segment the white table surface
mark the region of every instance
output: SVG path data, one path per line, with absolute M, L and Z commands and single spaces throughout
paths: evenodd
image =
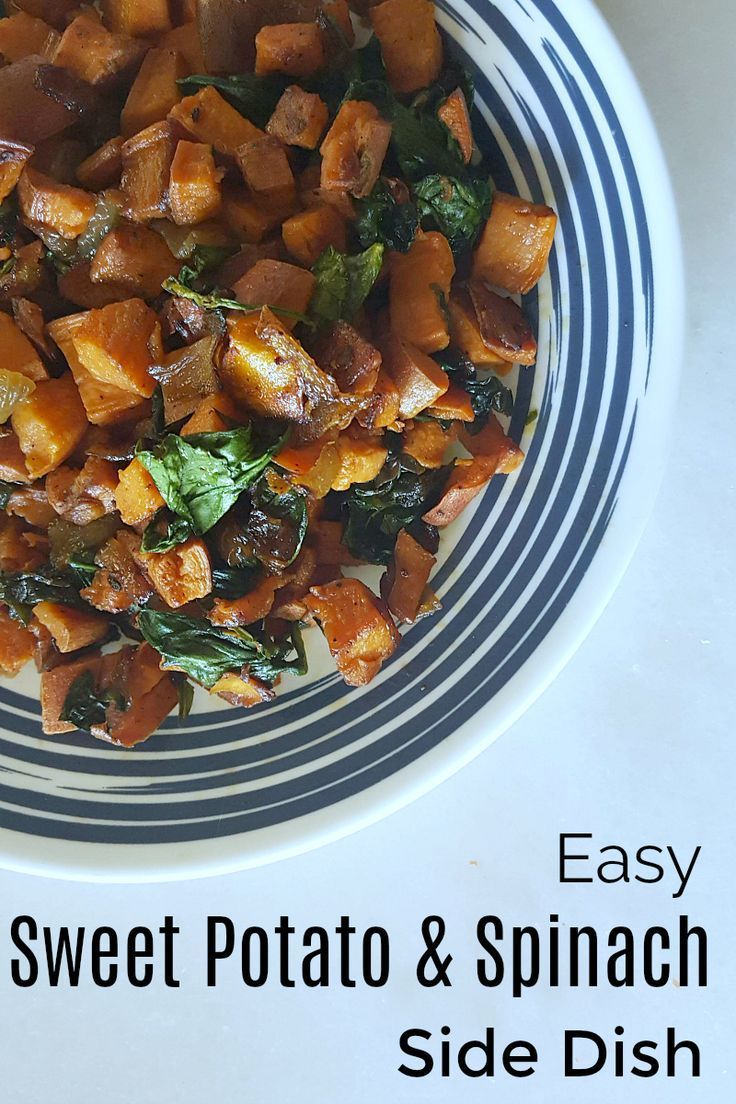
M 67 884 L 0 872 L 0 1099 L 17 1104 L 235 1103 L 465 1101 L 616 1104 L 621 1101 L 723 1104 L 733 1098 L 734 959 L 732 947 L 733 872 L 735 616 L 733 570 L 736 531 L 734 503 L 734 353 L 736 204 L 735 75 L 736 8 L 727 0 L 600 0 L 603 9 L 635 67 L 661 132 L 678 193 L 690 281 L 690 332 L 680 412 L 666 481 L 638 554 L 607 611 L 569 666 L 529 712 L 475 764 L 411 807 L 353 837 L 277 866 L 208 881 L 140 887 Z M 710 935 L 711 980 L 707 989 L 552 991 L 539 986 L 520 1001 L 473 983 L 471 940 L 477 917 L 495 912 L 512 922 L 543 924 L 551 911 L 571 923 L 647 925 L 666 922 L 683 910 Z M 361 927 L 378 923 L 390 929 L 394 955 L 391 983 L 383 990 L 244 988 L 234 964 L 214 990 L 204 984 L 204 925 L 207 914 L 228 914 L 240 929 L 250 924 L 273 925 L 284 912 L 298 925 L 333 925 L 345 912 Z M 9 918 L 28 912 L 42 924 L 155 926 L 170 912 L 182 930 L 177 958 L 181 989 L 97 989 L 88 981 L 77 989 L 14 988 L 9 977 Z M 600 1077 L 564 1082 L 561 1075 L 561 1034 L 566 1027 L 610 1031 L 624 1023 L 628 1038 L 659 1037 L 668 1025 L 700 1043 L 704 1062 L 701 1081 Z M 540 1071 L 528 1081 L 399 1077 L 397 1036 L 410 1025 L 437 1028 L 446 1022 L 460 1040 L 495 1024 L 503 1042 L 528 1037 L 540 1047 Z M 592 831 L 598 844 L 655 844 L 704 849 L 686 894 L 678 903 L 664 886 L 559 886 L 556 871 L 557 833 Z M 443 913 L 459 968 L 452 989 L 421 990 L 413 977 L 422 917 Z

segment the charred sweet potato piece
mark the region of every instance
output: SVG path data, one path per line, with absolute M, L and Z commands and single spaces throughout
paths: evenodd
M 324 33 L 316 23 L 284 23 L 263 27 L 255 37 L 256 55 L 255 72 L 260 75 L 277 72 L 283 73 L 294 77 L 311 77 L 326 64 Z
M 334 383 L 315 363 L 298 342 L 268 308 L 264 307 L 259 314 L 241 316 L 228 321 L 229 345 L 221 364 L 220 373 L 225 388 L 234 398 L 256 414 L 298 422 L 307 422 L 312 411 L 320 402 L 337 396 L 337 389 Z
M 433 359 L 407 341 L 392 335 L 383 346 L 384 358 L 383 363 L 398 389 L 399 397 L 399 418 L 403 420 L 414 418 L 429 407 L 446 392 L 449 386 L 448 376 Z
M 101 671 L 102 656 L 98 652 L 41 672 L 41 690 L 42 726 L 44 733 L 51 735 L 74 731 L 74 725 L 60 719 L 68 692 L 77 678 L 86 672 L 90 672 L 96 681 Z
M 33 148 L 19 143 L 0 139 L 0 204 L 4 201 L 16 186 L 25 167 L 33 152 Z
M 322 156 L 321 185 L 325 189 L 346 191 L 358 198 L 367 196 L 372 190 L 379 176 L 391 137 L 392 125 L 380 117 L 378 110 L 372 103 L 361 101 L 346 101 L 341 107 L 320 148 Z
M 439 503 L 424 515 L 423 520 L 428 524 L 442 528 L 454 521 L 483 489 L 495 474 L 505 474 L 515 469 L 524 457 L 520 449 L 506 435 L 493 415 L 478 437 L 462 436 L 467 448 L 472 441 L 475 456 L 471 462 L 460 462 L 456 465 Z
M 274 691 L 263 682 L 248 675 L 244 674 L 227 673 L 221 677 L 209 691 L 210 695 L 216 695 L 232 705 L 242 708 L 248 708 L 274 698 Z
M 59 293 L 63 298 L 78 306 L 88 310 L 101 308 L 117 301 L 126 294 L 123 289 L 110 284 L 94 283 L 91 278 L 91 264 L 87 261 L 76 265 L 59 275 L 57 282 Z
M 551 208 L 533 203 L 502 192 L 495 192 L 490 215 L 475 251 L 472 276 L 483 279 L 512 293 L 526 294 L 536 285 L 546 268 L 553 243 L 558 218 Z
M 83 80 L 94 86 L 105 86 L 117 81 L 133 68 L 144 52 L 144 44 L 124 34 L 113 34 L 104 27 L 99 19 L 86 10 L 70 23 L 63 34 L 54 57 L 54 65 L 70 70 Z
M 272 608 L 276 591 L 289 581 L 289 576 L 279 575 L 269 575 L 262 578 L 251 591 L 242 597 L 234 600 L 216 599 L 213 608 L 208 615 L 212 624 L 225 627 L 234 627 L 252 624 L 266 617 Z
M 63 653 L 73 652 L 100 642 L 108 634 L 109 624 L 105 619 L 94 612 L 75 608 L 50 601 L 44 601 L 34 605 L 34 616 L 50 633 L 57 648 Z
M 251 191 L 258 197 L 266 200 L 272 208 L 286 214 L 293 210 L 296 196 L 296 187 L 294 178 L 285 149 L 280 140 L 269 134 L 265 134 L 241 146 L 237 153 L 237 160 L 244 179 Z
M 154 124 L 126 141 L 122 147 L 122 169 L 121 186 L 126 202 L 126 214 L 135 221 L 143 222 L 166 215 L 168 208 L 168 193 L 170 170 L 175 148 L 175 141 L 169 124 L 165 122 Z
M 214 355 L 217 339 L 214 335 L 208 335 L 200 340 L 164 356 L 151 371 L 162 387 L 164 403 L 164 416 L 166 424 L 176 422 L 192 413 L 203 398 L 220 391 L 221 387 L 214 365 Z
M 440 74 L 443 55 L 441 39 L 435 21 L 435 8 L 432 0 L 384 0 L 384 2 L 370 8 L 370 20 L 379 42 L 389 82 L 395 91 L 401 94 L 415 92 L 430 85 Z
M 483 342 L 490 350 L 507 361 L 527 365 L 533 364 L 536 360 L 537 346 L 532 330 L 521 309 L 512 299 L 503 297 L 495 293 L 481 280 L 474 279 L 468 282 L 468 290 L 475 310 L 479 328 Z
M 59 183 L 34 169 L 27 167 L 21 175 L 17 188 L 19 207 L 22 217 L 31 227 L 35 225 L 69 239 L 77 238 L 86 227 L 95 209 L 95 201 L 89 193 L 75 187 Z
M 136 527 L 145 525 L 165 503 L 153 479 L 147 470 L 137 459 L 133 459 L 130 464 L 119 473 L 119 479 L 115 492 L 116 506 L 124 523 Z
M 474 457 L 490 459 L 494 462 L 496 471 L 500 474 L 507 474 L 515 470 L 520 464 L 524 455 L 521 449 L 505 432 L 496 418 L 492 415 L 485 426 L 477 433 L 473 434 L 469 433 L 463 428 L 461 432 L 461 441 L 468 450 Z
M 123 138 L 130 137 L 152 124 L 164 120 L 181 97 L 177 80 L 186 75 L 183 60 L 175 50 L 157 48 L 148 51 L 130 89 L 120 117 Z
M 103 0 L 102 7 L 105 23 L 112 31 L 135 37 L 146 37 L 167 31 L 171 26 L 169 7 L 169 0 L 145 0 L 145 4 L 137 0 Z
M 25 459 L 27 470 L 33 480 L 52 471 L 66 460 L 80 443 L 87 429 L 87 419 L 74 379 L 67 373 L 57 379 L 39 381 L 33 393 L 16 405 L 11 418 L 12 424 Z
M 427 354 L 447 347 L 450 339 L 445 311 L 445 305 L 449 297 L 450 285 L 455 272 L 454 260 L 447 238 L 435 231 L 418 234 L 407 254 L 394 253 L 391 257 L 390 306 L 391 330 Z
M 376 385 L 382 360 L 379 350 L 361 336 L 355 328 L 347 322 L 341 320 L 335 322 L 320 342 L 316 352 L 317 361 L 336 381 L 341 393 L 368 395 L 372 394 Z
M 222 431 L 232 427 L 234 423 L 242 423 L 243 418 L 230 397 L 223 392 L 205 397 L 197 404 L 191 417 L 182 427 L 180 435 L 185 436 L 201 433 Z
M 430 414 L 437 418 L 444 420 L 465 422 L 469 423 L 475 421 L 475 414 L 470 396 L 465 389 L 458 385 L 451 383 L 447 391 L 432 403 L 428 410 Z
M 239 148 L 260 136 L 262 132 L 234 108 L 211 86 L 206 86 L 194 95 L 186 97 L 173 107 L 169 114 L 169 120 L 197 141 L 212 145 L 219 153 L 235 158 Z
M 22 11 L 0 20 L 0 53 L 7 62 L 14 62 L 31 55 L 39 55 L 51 59 L 59 41 L 59 34 L 45 22 Z
M 82 469 L 62 467 L 49 474 L 46 480 L 46 491 L 48 500 L 54 511 L 66 520 L 80 526 L 84 526 L 114 511 L 116 507 L 115 493 L 118 482 L 118 474 L 116 466 L 108 460 L 92 456 L 87 459 Z
M 389 566 L 381 581 L 381 593 L 392 615 L 400 622 L 411 624 L 417 620 L 429 578 L 437 559 L 419 544 L 405 529 L 400 531 Z
M 320 624 L 338 668 L 349 685 L 360 686 L 370 682 L 397 647 L 400 637 L 392 620 L 381 601 L 359 579 L 340 579 L 321 587 L 312 587 L 304 602 Z
M 174 28 L 162 35 L 158 42 L 160 48 L 178 51 L 183 59 L 186 71 L 189 74 L 206 72 L 199 29 L 195 19 Z
M 81 162 L 76 171 L 77 180 L 85 187 L 95 192 L 119 183 L 122 171 L 122 155 L 123 137 L 117 136 L 110 139 Z
M 119 291 L 120 296 L 131 296 L 152 299 L 161 294 L 161 285 L 166 278 L 176 274 L 180 266 L 160 235 L 142 225 L 123 223 L 108 233 L 99 245 L 90 265 L 90 277 L 93 283 L 111 286 Z
M 343 433 L 338 439 L 337 446 L 340 466 L 332 484 L 332 489 L 338 491 L 348 490 L 353 484 L 367 483 L 374 479 L 382 469 L 388 454 L 388 450 L 375 440 L 359 440 Z
M 101 384 L 115 387 L 142 397 L 151 397 L 156 382 L 150 372 L 154 359 L 152 349 L 160 330 L 157 316 L 140 298 L 132 298 L 80 315 L 73 315 L 60 319 L 49 326 L 49 333 L 66 354 L 70 344 L 76 356 L 69 361 L 74 373 L 76 360 Z
M 404 432 L 403 451 L 411 456 L 426 468 L 437 469 L 443 465 L 448 446 L 455 438 L 456 434 L 451 430 L 445 431 L 439 423 L 431 420 L 425 421 L 416 421 L 407 426 Z
M 243 277 L 233 284 L 234 295 L 241 302 L 258 306 L 280 307 L 290 311 L 302 314 L 306 313 L 316 282 L 311 272 L 288 263 L 276 260 L 264 259 L 256 262 Z M 288 329 L 293 329 L 296 324 L 296 319 L 281 315 L 282 325 Z
M 50 505 L 46 489 L 42 486 L 36 485 L 32 487 L 20 487 L 13 491 L 9 497 L 7 505 L 5 509 L 7 514 L 21 518 L 29 524 L 40 529 L 47 529 L 49 525 L 56 515 L 54 508 Z
M 0 347 L 2 351 L 2 365 L 4 370 L 16 372 L 34 381 L 40 381 L 48 378 L 48 373 L 34 346 L 28 339 L 13 319 L 8 315 L 0 312 Z
M 30 478 L 25 461 L 25 457 L 22 451 L 16 434 L 12 432 L 0 435 L 0 480 L 15 483 L 30 483 Z
M 78 116 L 72 108 L 62 103 L 58 103 L 38 87 L 39 76 L 48 66 L 48 60 L 39 55 L 31 55 L 0 69 L 0 134 L 4 144 L 16 142 L 31 147 L 44 139 L 62 132 L 78 121 Z
M 173 677 L 160 669 L 160 656 L 145 642 L 136 649 L 122 648 L 115 663 L 115 656 L 103 657 L 103 669 L 101 680 L 110 690 L 116 691 L 107 710 L 106 724 L 92 727 L 92 735 L 125 747 L 131 747 L 147 739 L 161 724 L 176 703 L 178 697 Z M 119 708 L 115 702 L 122 697 L 125 708 Z M 108 672 L 103 671 L 107 660 Z
M 220 183 L 223 173 L 216 167 L 211 147 L 205 144 L 180 141 L 177 145 L 170 171 L 169 201 L 172 218 L 177 225 L 194 225 L 212 217 L 219 211 L 221 204 L 221 192 Z
M 437 113 L 439 118 L 450 132 L 458 144 L 464 163 L 469 164 L 473 153 L 474 142 L 468 105 L 462 89 L 457 87 L 440 106 Z
M 329 245 L 341 252 L 346 250 L 347 232 L 345 220 L 332 205 L 324 205 L 300 212 L 285 221 L 282 226 L 282 234 L 285 245 L 290 255 L 307 267 L 311 267 Z
M 5 608 L 0 605 L 0 675 L 7 678 L 14 678 L 26 663 L 34 656 L 35 640 L 31 632 L 18 621 L 11 617 Z
M 191 537 L 188 541 L 164 553 L 139 553 L 140 560 L 159 595 L 170 608 L 177 608 L 191 601 L 205 597 L 212 591 L 212 576 L 209 554 L 204 541 Z
M 201 32 L 206 62 L 206 71 L 214 73 L 229 73 L 252 69 L 255 58 L 255 35 L 265 25 L 277 22 L 315 20 L 319 9 L 319 0 L 280 0 L 276 5 L 270 0 L 199 0 L 197 7 L 197 16 Z
M 454 290 L 449 300 L 450 332 L 453 343 L 472 360 L 474 364 L 485 365 L 493 365 L 498 374 L 506 374 L 511 368 L 511 363 L 500 358 L 485 342 L 482 337 L 475 309 L 466 287 L 459 287 Z
M 55 349 L 46 332 L 46 324 L 43 310 L 40 305 L 29 299 L 21 297 L 17 297 L 12 300 L 13 315 L 16 325 L 37 351 L 45 359 L 52 361 L 57 357 Z M 47 378 L 47 371 L 42 378 Z
M 94 576 L 92 584 L 81 593 L 83 598 L 97 608 L 109 612 L 120 612 L 146 603 L 153 593 L 153 587 L 147 575 L 136 559 L 140 546 L 140 537 L 128 530 L 122 530 L 106 542 L 95 558 L 101 569 Z
M 308 149 L 315 149 L 319 143 L 329 118 L 329 109 L 322 99 L 315 93 L 309 93 L 296 84 L 286 89 L 278 102 L 266 128 L 268 132 L 285 144 Z
M 399 418 L 400 404 L 400 397 L 398 388 L 386 368 L 380 367 L 375 386 L 364 411 L 358 412 L 356 419 L 360 425 L 374 430 L 393 426 Z
M 254 244 L 261 242 L 281 221 L 279 215 L 253 199 L 246 187 L 226 190 L 223 197 L 223 215 L 230 230 L 242 241 Z

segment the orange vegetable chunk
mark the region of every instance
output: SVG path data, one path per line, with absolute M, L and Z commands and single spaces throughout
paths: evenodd
M 429 356 L 405 340 L 393 335 L 384 344 L 384 365 L 396 385 L 399 395 L 399 417 L 403 420 L 415 418 L 418 414 L 430 407 L 446 392 L 449 386 L 449 378 L 442 368 Z
M 31 55 L 42 55 L 51 60 L 59 40 L 59 34 L 41 19 L 35 18 L 22 11 L 0 20 L 0 53 L 7 62 L 14 62 Z
M 297 85 L 292 85 L 286 89 L 279 100 L 266 128 L 269 133 L 287 145 L 292 145 L 307 149 L 316 149 L 329 119 L 329 111 L 327 106 L 318 94 L 308 92 Z
M 33 393 L 16 405 L 11 417 L 12 425 L 25 458 L 27 470 L 32 479 L 40 478 L 62 464 L 74 451 L 82 440 L 87 429 L 87 417 L 72 375 L 67 373 L 58 378 L 38 382 Z
M 553 243 L 558 218 L 552 209 L 505 193 L 495 192 L 490 215 L 475 251 L 473 266 L 473 277 L 481 278 L 514 294 L 525 294 L 535 286 L 545 271 Z
M 386 460 L 389 451 L 377 441 L 356 439 L 342 433 L 338 439 L 337 446 L 340 466 L 333 480 L 332 489 L 336 491 L 348 490 L 352 485 L 369 482 L 375 478 L 381 470 Z
M 78 181 L 86 188 L 97 191 L 119 183 L 122 170 L 122 153 L 123 139 L 119 135 L 110 139 L 77 166 L 76 174 Z
M 161 286 L 164 280 L 178 272 L 180 264 L 172 254 L 161 236 L 144 226 L 128 223 L 123 223 L 108 233 L 101 242 L 90 264 L 90 278 L 95 283 L 114 285 L 122 295 L 138 296 L 151 300 L 161 293 Z
M 5 607 L 0 606 L 0 676 L 8 678 L 15 677 L 26 663 L 34 656 L 34 638 L 31 632 L 9 614 Z
M 206 86 L 194 95 L 186 97 L 173 107 L 169 114 L 169 120 L 180 127 L 197 141 L 213 145 L 219 153 L 235 158 L 240 147 L 260 136 L 262 132 L 234 108 L 211 86 Z
M 124 524 L 136 527 L 144 525 L 166 504 L 151 475 L 138 459 L 134 458 L 129 465 L 120 471 L 118 484 L 115 493 L 116 505 Z
M 285 208 L 293 204 L 296 192 L 294 177 L 283 144 L 276 138 L 271 135 L 265 134 L 247 143 L 238 149 L 238 163 L 246 183 L 253 193 Z
M 381 46 L 381 50 L 389 82 L 394 90 L 401 94 L 412 93 L 428 86 L 439 76 L 443 58 L 442 43 L 435 21 L 435 7 L 432 0 L 385 0 L 376 6 L 372 6 L 369 13 L 372 26 Z
M 108 634 L 109 624 L 103 617 L 92 611 L 78 609 L 50 601 L 44 601 L 33 606 L 34 617 L 47 628 L 60 652 L 69 653 L 100 642 Z
M 36 349 L 12 318 L 8 314 L 0 313 L 0 348 L 2 352 L 2 370 L 16 372 L 34 381 L 40 381 L 48 378 L 48 373 Z
M 170 125 L 165 122 L 158 122 L 148 127 L 126 141 L 122 147 L 122 174 L 121 185 L 126 201 L 126 214 L 135 221 L 144 222 L 167 214 L 170 170 L 175 148 L 175 144 Z
M 383 662 L 393 654 L 400 640 L 398 632 L 383 604 L 363 582 L 347 577 L 320 587 L 312 587 L 304 602 L 320 624 L 336 664 L 347 684 L 355 686 L 365 685 L 372 680 L 379 671 Z
M 70 70 L 89 84 L 103 86 L 114 82 L 132 68 L 144 52 L 144 44 L 124 34 L 114 34 L 107 30 L 93 12 L 90 8 L 79 14 L 68 26 L 63 34 L 54 58 L 54 65 Z
M 312 273 L 289 263 L 268 259 L 258 260 L 233 286 L 233 293 L 239 301 L 256 306 L 279 307 L 302 314 L 306 313 L 313 293 L 316 281 Z M 297 320 L 286 315 L 279 315 L 283 326 L 288 329 L 293 329 Z
M 33 152 L 33 148 L 14 142 L 0 139 L 0 203 L 4 201 L 17 185 L 26 164 L 29 160 Z
M 110 304 L 98 310 L 89 311 L 82 315 L 69 316 L 51 325 L 50 331 L 57 343 L 69 336 L 76 359 L 98 382 L 144 397 L 151 397 L 157 383 L 149 372 L 153 363 L 152 344 L 159 331 L 157 315 L 140 299 L 134 298 Z M 74 372 L 73 360 L 69 363 Z
M 175 50 L 157 48 L 149 50 L 146 55 L 131 87 L 121 113 L 121 132 L 124 138 L 128 138 L 154 123 L 163 120 L 181 97 L 177 79 L 186 75 L 183 60 Z
M 457 87 L 447 98 L 437 111 L 438 116 L 458 143 L 464 163 L 468 165 L 473 155 L 474 142 L 468 105 L 463 90 Z
M 90 194 L 81 189 L 60 183 L 30 167 L 26 167 L 18 182 L 17 193 L 20 212 L 26 222 L 53 232 L 67 239 L 77 238 L 85 229 L 95 209 L 95 200 Z
M 468 289 L 475 311 L 481 336 L 484 343 L 492 352 L 510 362 L 528 365 L 535 363 L 537 349 L 536 340 L 530 326 L 521 309 L 514 300 L 500 296 L 490 289 L 482 280 L 473 279 L 468 282 Z
M 211 147 L 205 144 L 180 141 L 177 145 L 170 171 L 169 200 L 172 218 L 179 225 L 194 225 L 213 217 L 219 211 L 221 204 L 220 182 L 222 174 L 216 167 Z
M 102 659 L 99 652 L 41 672 L 41 700 L 43 733 L 51 735 L 74 731 L 74 725 L 60 719 L 68 692 L 77 678 L 86 672 L 90 672 L 96 681 L 100 673 Z
M 467 289 L 463 287 L 453 291 L 449 303 L 451 341 L 476 365 L 493 365 L 498 374 L 505 374 L 511 369 L 511 363 L 503 359 L 485 342 L 481 333 L 475 309 Z
M 380 117 L 378 110 L 372 103 L 361 101 L 348 101 L 343 103 L 320 148 L 322 156 L 321 185 L 324 189 L 348 191 L 355 197 L 365 197 L 371 192 L 379 176 L 391 137 L 392 125 Z
M 256 54 L 255 73 L 261 75 L 276 72 L 280 72 L 295 77 L 310 77 L 326 64 L 324 35 L 320 27 L 315 23 L 284 23 L 263 27 L 255 37 Z
M 430 575 L 437 559 L 426 550 L 405 530 L 400 531 L 388 569 L 381 581 L 381 592 L 392 615 L 401 622 L 410 624 L 414 623 L 417 619 Z
M 289 253 L 304 266 L 312 267 L 326 247 L 331 246 L 341 252 L 346 251 L 347 237 L 346 221 L 335 207 L 326 204 L 302 211 L 288 219 L 282 224 L 282 235 L 284 243 Z
M 164 553 L 140 553 L 140 559 L 156 590 L 169 607 L 178 608 L 192 601 L 206 597 L 212 591 L 212 576 L 209 554 L 206 546 L 202 540 L 195 538 L 189 540 Z
M 202 48 L 202 43 L 197 23 L 193 20 L 176 27 L 162 35 L 158 42 L 160 48 L 177 51 L 183 58 L 187 75 L 206 72 Z
M 407 254 L 392 253 L 391 257 L 390 304 L 390 324 L 393 332 L 427 354 L 447 348 L 450 338 L 445 310 L 455 269 L 454 259 L 447 239 L 438 232 L 418 233 Z
M 171 26 L 169 7 L 169 0 L 103 0 L 102 6 L 105 22 L 113 31 L 136 37 L 144 37 L 154 35 L 169 30 Z

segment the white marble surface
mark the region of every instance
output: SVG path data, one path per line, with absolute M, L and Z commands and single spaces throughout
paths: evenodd
M 420 802 L 350 839 L 277 866 L 222 879 L 166 886 L 110 887 L 65 884 L 0 872 L 0 1038 L 2 1042 L 2 1099 L 17 1104 L 261 1102 L 424 1102 L 492 1099 L 499 1102 L 723 1104 L 733 1097 L 734 956 L 732 951 L 735 613 L 732 564 L 735 545 L 733 328 L 736 161 L 734 130 L 736 12 L 728 0 L 601 0 L 601 5 L 633 62 L 660 129 L 673 173 L 683 220 L 690 286 L 690 337 L 673 455 L 655 513 L 624 582 L 586 644 L 541 700 L 480 760 Z M 647 925 L 666 922 L 682 910 L 710 931 L 711 980 L 707 989 L 532 991 L 520 1000 L 473 983 L 470 942 L 477 917 L 496 912 L 514 922 L 543 924 L 551 911 L 571 923 Z M 345 912 L 361 927 L 377 922 L 390 929 L 394 954 L 391 983 L 383 990 L 245 989 L 232 967 L 215 990 L 204 985 L 204 922 L 215 912 L 230 915 L 241 928 L 252 922 L 270 925 L 287 912 L 298 926 L 333 923 Z M 182 930 L 177 958 L 181 989 L 96 989 L 89 981 L 76 990 L 12 987 L 7 920 L 21 912 L 51 925 L 156 925 L 170 912 Z M 530 1080 L 405 1079 L 396 1074 L 398 1034 L 408 1026 L 438 1027 L 447 1022 L 458 1039 L 495 1025 L 502 1040 L 530 1038 L 540 1047 L 539 1072 Z M 598 1078 L 563 1082 L 560 1072 L 562 1030 L 579 1027 L 610 1032 L 623 1022 L 628 1037 L 658 1037 L 668 1025 L 702 1044 L 702 1080 Z M 664 886 L 559 887 L 556 872 L 557 833 L 592 831 L 600 844 L 703 846 L 687 895 L 678 903 Z M 412 975 L 421 918 L 436 911 L 446 916 L 457 972 L 452 989 L 420 990 Z

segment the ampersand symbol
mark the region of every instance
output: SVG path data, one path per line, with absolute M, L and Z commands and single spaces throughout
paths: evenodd
M 433 987 L 437 985 L 451 986 L 448 971 L 453 956 L 449 954 L 443 958 L 439 956 L 438 952 L 446 930 L 444 920 L 439 916 L 430 916 L 423 919 L 421 931 L 427 949 L 422 955 L 417 966 L 417 978 L 420 984 L 425 987 Z M 435 970 L 431 978 L 427 972 L 430 966 Z M 435 927 L 437 934 L 432 934 Z

